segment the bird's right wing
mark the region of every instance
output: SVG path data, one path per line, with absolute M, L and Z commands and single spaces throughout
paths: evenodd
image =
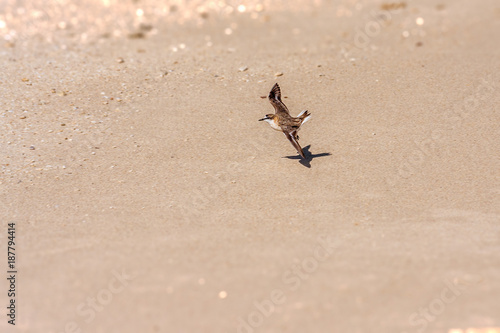
M 270 102 L 273 106 L 275 108 L 276 114 L 281 113 L 285 113 L 289 115 L 289 111 L 285 105 L 281 100 L 281 92 L 278 83 L 276 83 L 271 90 L 268 97 Z

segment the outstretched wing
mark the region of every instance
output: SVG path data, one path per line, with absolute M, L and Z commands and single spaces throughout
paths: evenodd
M 296 133 L 295 131 L 290 133 L 285 131 L 283 132 L 288 139 L 297 151 L 301 156 L 301 157 L 305 159 L 305 156 L 301 147 L 297 141 L 296 138 Z
M 276 114 L 281 113 L 285 113 L 289 115 L 289 112 L 287 108 L 281 100 L 281 91 L 279 86 L 277 82 L 271 90 L 268 97 L 270 101 L 270 102 L 273 106 L 275 108 Z

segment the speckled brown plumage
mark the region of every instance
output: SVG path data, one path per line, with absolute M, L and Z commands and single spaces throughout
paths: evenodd
M 268 114 L 263 118 L 258 121 L 265 121 L 269 123 L 274 130 L 281 130 L 297 151 L 301 156 L 305 160 L 305 156 L 301 147 L 298 142 L 299 138 L 297 133 L 303 123 L 310 119 L 311 114 L 307 110 L 302 112 L 296 117 L 292 117 L 284 103 L 281 100 L 281 91 L 279 85 L 276 83 L 271 90 L 268 97 L 270 102 L 275 109 L 275 114 Z

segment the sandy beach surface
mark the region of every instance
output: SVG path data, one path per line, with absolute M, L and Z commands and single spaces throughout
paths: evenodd
M 95 1 L 4 1 L 0 13 L 0 142 L 1 146 L 0 203 L 2 257 L 0 263 L 1 332 L 397 332 L 500 333 L 500 3 L 496 1 L 277 1 L 229 2 Z M 274 111 L 266 96 L 277 81 L 292 116 L 307 108 L 313 117 L 300 131 L 300 142 L 308 158 L 304 162 L 283 135 L 257 120 Z M 15 296 L 11 298 L 7 251 L 9 225 L 15 227 Z M 9 324 L 9 303 L 15 301 L 15 326 Z

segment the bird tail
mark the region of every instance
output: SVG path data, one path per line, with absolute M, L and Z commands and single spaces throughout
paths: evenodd
M 311 117 L 311 113 L 307 110 L 305 110 L 301 112 L 297 117 L 302 119 L 302 124 L 303 124 L 308 121 Z

